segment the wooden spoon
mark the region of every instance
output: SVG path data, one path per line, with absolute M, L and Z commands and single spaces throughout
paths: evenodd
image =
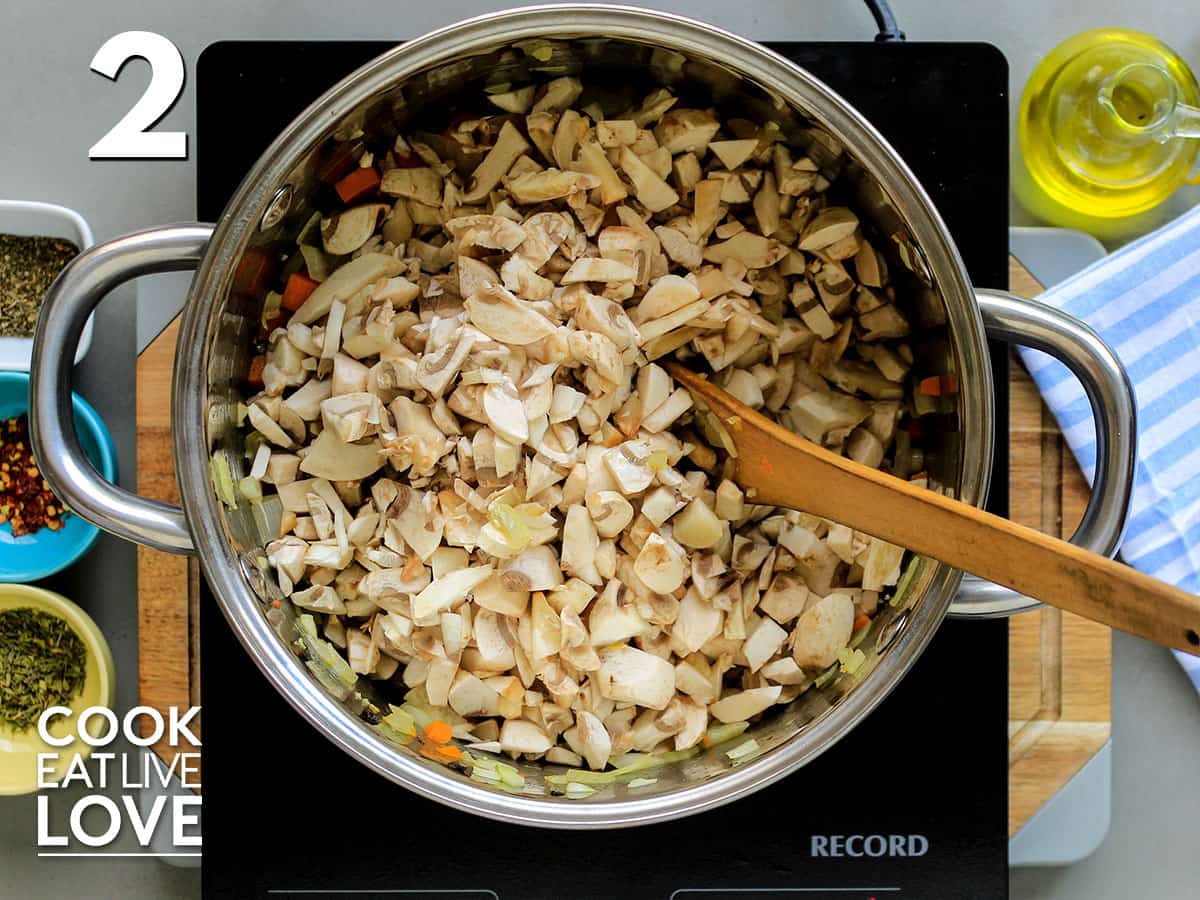
M 723 420 L 736 450 L 736 481 L 758 503 L 797 509 L 838 522 L 1082 616 L 1158 643 L 1200 656 L 1200 599 L 1122 564 L 830 452 L 790 432 L 745 405 L 698 374 L 668 360 L 664 368 Z

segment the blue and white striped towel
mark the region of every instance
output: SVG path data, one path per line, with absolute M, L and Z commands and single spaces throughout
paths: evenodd
M 1135 388 L 1138 419 L 1138 456 L 1132 502 L 1121 557 L 1133 567 L 1195 594 L 1200 594 L 1200 210 L 1199 206 L 1172 223 L 1105 258 L 1044 293 L 1039 299 L 1088 322 L 1110 344 L 1126 367 Z M 1063 365 L 1039 352 L 1022 348 L 1022 356 L 1090 483 L 1095 468 L 1095 437 L 1089 404 L 1082 388 Z M 1177 654 L 1182 664 L 1200 691 L 1200 658 Z

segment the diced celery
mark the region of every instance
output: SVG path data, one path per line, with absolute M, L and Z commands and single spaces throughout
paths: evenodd
M 732 749 L 726 752 L 726 756 L 735 763 L 744 761 L 756 755 L 760 752 L 760 748 L 756 740 L 752 738 Z
M 710 726 L 704 739 L 705 746 L 714 746 L 722 744 L 744 733 L 750 727 L 748 722 L 743 721 Z
M 909 561 L 902 574 L 898 582 L 893 595 L 889 603 L 890 606 L 897 607 L 903 603 L 915 577 L 919 564 L 919 557 L 913 556 Z
M 840 673 L 840 663 L 834 663 L 820 674 L 813 682 L 813 687 L 820 689 L 824 687 L 834 680 Z
M 215 492 L 220 500 L 230 509 L 237 509 L 237 498 L 228 461 L 223 452 L 219 451 L 213 454 L 210 464 L 210 475 Z

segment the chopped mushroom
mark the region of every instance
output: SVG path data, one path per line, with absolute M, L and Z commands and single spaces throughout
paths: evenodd
M 260 389 L 244 397 L 246 454 L 227 454 L 231 466 L 276 494 L 282 513 L 265 549 L 275 582 L 296 608 L 321 615 L 318 627 L 354 673 L 374 679 L 382 692 L 403 685 L 477 748 L 602 771 L 629 753 L 698 748 L 712 724 L 749 721 L 809 690 L 847 651 L 855 623 L 885 606 L 899 581 L 906 551 L 831 521 L 762 505 L 739 487 L 727 427 L 653 361 L 668 357 L 703 371 L 747 405 L 835 453 L 907 477 L 921 466 L 909 386 L 938 373 L 913 357 L 911 298 L 887 270 L 894 243 L 836 197 L 851 197 L 776 127 L 676 105 L 676 95 L 662 87 L 625 109 L 604 106 L 605 91 L 581 106 L 582 81 L 568 75 L 501 86 L 446 129 L 401 135 L 356 157 L 381 175 L 377 197 L 324 208 L 283 269 L 308 274 L 316 286 L 286 318 L 266 336 Z

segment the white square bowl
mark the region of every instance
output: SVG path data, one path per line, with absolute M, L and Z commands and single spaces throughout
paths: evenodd
M 22 236 L 36 236 L 67 239 L 83 251 L 93 244 L 93 234 L 85 221 L 76 211 L 57 205 L 34 201 L 0 200 L 0 233 Z M 29 370 L 34 342 L 32 338 L 0 336 L 0 370 Z M 73 360 L 78 364 L 87 353 L 92 339 L 93 317 L 88 316 Z

